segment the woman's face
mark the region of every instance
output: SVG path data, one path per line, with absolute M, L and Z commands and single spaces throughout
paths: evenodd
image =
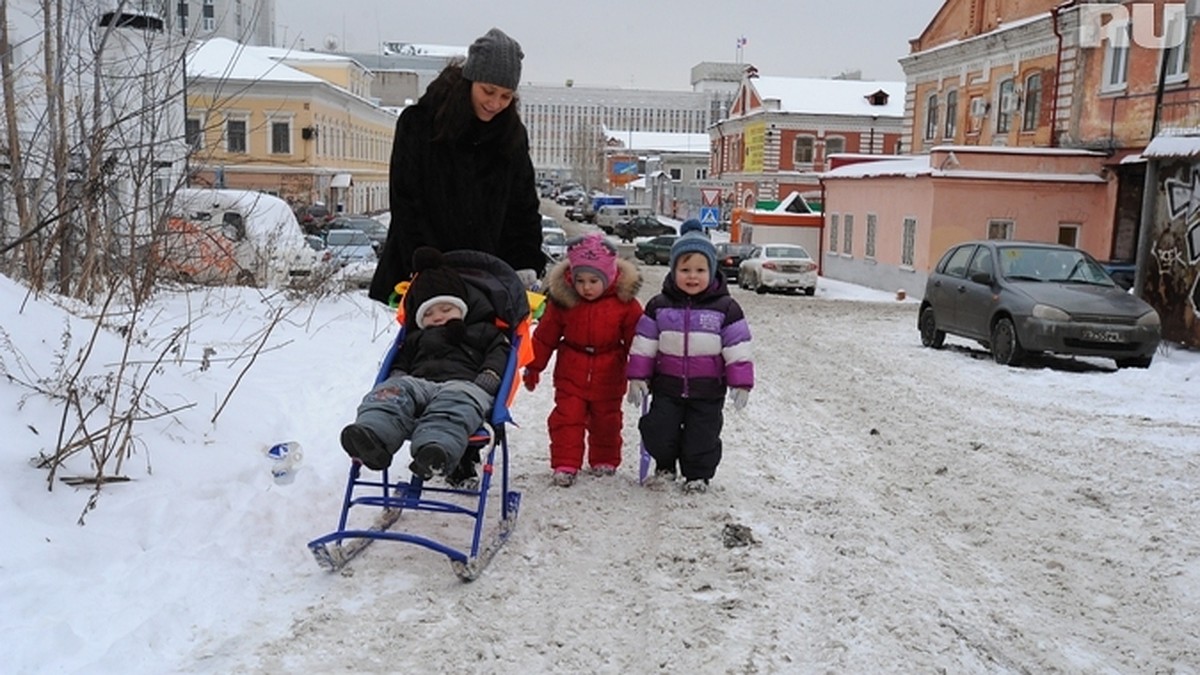
M 488 83 L 480 82 L 473 82 L 471 88 L 471 100 L 473 109 L 478 119 L 484 122 L 489 122 L 511 104 L 515 94 L 514 90 Z

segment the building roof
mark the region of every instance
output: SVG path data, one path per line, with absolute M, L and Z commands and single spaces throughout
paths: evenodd
M 187 76 L 193 78 L 204 77 L 231 80 L 324 83 L 322 79 L 286 65 L 268 56 L 269 52 L 263 50 L 280 51 L 273 48 L 253 47 L 240 44 L 226 38 L 213 38 L 200 43 L 187 56 Z
M 749 81 L 763 100 L 774 99 L 779 101 L 781 112 L 831 115 L 871 116 L 903 118 L 906 87 L 905 81 L 874 81 L 760 76 Z M 887 105 L 871 105 L 867 97 L 881 90 L 888 95 Z
M 607 138 L 618 141 L 630 150 L 644 152 L 692 152 L 708 154 L 712 148 L 709 135 L 705 133 L 644 132 L 616 130 L 604 128 Z

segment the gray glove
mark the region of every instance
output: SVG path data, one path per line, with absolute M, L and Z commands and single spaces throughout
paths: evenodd
M 730 388 L 729 393 L 729 399 L 731 407 L 736 411 L 742 410 L 747 405 L 750 390 L 745 388 Z
M 649 393 L 648 383 L 644 380 L 633 379 L 629 381 L 628 392 L 626 398 L 627 401 L 635 406 L 640 408 Z
M 495 396 L 500 388 L 501 380 L 498 374 L 491 370 L 485 370 L 475 377 L 474 383 L 490 395 Z
M 536 291 L 540 286 L 539 280 L 535 270 L 527 268 L 516 270 L 517 276 L 526 289 Z

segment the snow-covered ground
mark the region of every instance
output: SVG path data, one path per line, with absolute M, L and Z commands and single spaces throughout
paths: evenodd
M 378 542 L 340 575 L 320 571 L 304 544 L 334 527 L 348 463 L 337 441 L 394 333 L 390 315 L 359 292 L 297 306 L 269 335 L 255 365 L 237 382 L 268 315 L 283 302 L 243 288 L 161 296 L 150 309 L 156 328 L 131 360 L 151 362 L 169 330 L 194 320 L 182 349 L 170 355 L 150 390 L 173 414 L 141 424 L 137 452 L 123 463 L 131 482 L 106 487 L 82 526 L 77 525 L 91 492 L 48 482 L 27 460 L 55 444 L 63 409 L 25 385 L 50 377 L 66 329 L 78 347 L 91 326 L 0 277 L 0 411 L 0 485 L 0 594 L 5 673 L 313 672 L 714 672 L 1193 673 L 1200 669 L 1200 441 L 1200 354 L 1164 349 L 1150 369 L 1114 371 L 1108 361 L 1057 360 L 1036 368 L 1000 368 L 970 343 L 953 341 L 941 352 L 920 347 L 914 302 L 824 279 L 815 298 L 734 292 L 752 322 L 759 378 L 746 412 L 726 415 L 724 459 L 709 494 L 638 486 L 635 420 L 627 408 L 625 464 L 613 478 L 585 476 L 569 490 L 550 484 L 545 421 L 553 400 L 548 385 L 517 397 L 511 441 L 515 487 L 523 492 L 520 520 L 507 546 L 473 584 L 459 582 L 444 557 L 415 546 Z M 305 459 L 292 485 L 274 485 L 262 449 L 284 439 L 302 443 Z M 102 337 L 92 358 L 98 366 L 118 361 L 116 337 Z M 645 267 L 644 299 L 658 290 L 665 268 Z M 729 526 L 753 537 L 753 545 L 726 547 Z M 87 459 L 76 456 L 63 473 L 87 473 Z M 437 535 L 456 536 L 456 527 L 437 525 Z

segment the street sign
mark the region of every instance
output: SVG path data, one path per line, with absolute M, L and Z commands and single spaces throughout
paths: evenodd
M 700 208 L 700 217 L 699 219 L 702 225 L 710 227 L 717 227 L 719 223 L 720 208 L 715 206 L 704 206 Z
M 703 205 L 708 206 L 720 206 L 721 201 L 721 189 L 717 188 L 702 188 L 701 191 Z

